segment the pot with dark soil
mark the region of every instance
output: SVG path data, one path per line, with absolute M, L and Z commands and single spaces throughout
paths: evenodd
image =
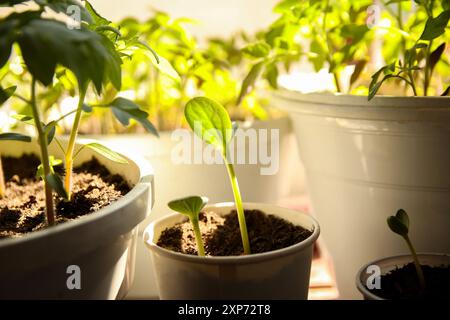
M 421 300 L 425 299 L 434 300 L 450 300 L 450 254 L 425 253 L 417 254 L 408 236 L 409 228 L 409 218 L 405 211 L 400 209 L 396 215 L 388 218 L 388 223 L 391 230 L 404 238 L 412 254 L 407 255 L 403 255 L 385 258 L 369 263 L 360 269 L 357 275 L 356 284 L 358 289 L 366 300 Z
M 314 241 L 319 237 L 319 224 L 310 216 L 296 211 L 267 204 L 255 203 L 243 203 L 233 165 L 227 161 L 228 144 L 233 137 L 234 129 L 226 111 L 218 102 L 205 98 L 195 98 L 187 103 L 185 110 L 186 120 L 197 135 L 217 150 L 221 155 L 227 168 L 235 200 L 235 203 L 223 203 L 207 206 L 207 197 L 192 196 L 172 201 L 167 205 L 173 210 L 186 216 L 174 213 L 155 221 L 145 229 L 144 240 L 151 252 L 160 299 L 307 299 Z
M 69 203 L 54 193 L 55 213 L 55 223 L 48 227 L 45 210 L 44 183 L 36 177 L 36 169 L 40 162 L 37 144 L 7 141 L 1 141 L 0 145 L 6 186 L 4 195 L 0 200 L 0 299 L 112 299 L 124 297 L 133 281 L 136 242 L 138 234 L 137 226 L 150 212 L 153 175 L 151 168 L 145 161 L 127 159 L 127 164 L 115 162 L 89 148 L 84 148 L 74 163 L 72 198 Z M 57 157 L 61 156 L 59 147 L 52 143 L 48 150 Z M 83 144 L 76 144 L 76 149 L 80 148 Z M 55 165 L 55 171 L 60 170 Z
M 0 21 L 1 70 L 8 73 L 10 60 L 20 58 L 22 70 L 14 79 L 23 79 L 4 88 L 5 82 L 0 85 L 0 107 L 12 107 L 11 100 L 19 102 L 21 107 L 14 116 L 18 133 L 0 133 L 0 155 L 5 158 L 0 163 L 0 298 L 59 298 L 108 299 L 121 298 L 126 294 L 133 278 L 137 230 L 137 226 L 150 212 L 153 175 L 146 162 L 131 160 L 96 142 L 77 143 L 78 133 L 83 116 L 92 114 L 93 107 L 108 110 L 126 127 L 132 120 L 144 126 L 149 131 L 158 134 L 148 119 L 148 114 L 132 101 L 118 96 L 122 82 L 121 64 L 137 51 L 144 50 L 156 55 L 150 47 L 135 36 L 125 37 L 117 31 L 121 27 L 100 16 L 87 0 L 84 5 L 76 1 L 28 1 L 33 5 L 17 11 L 17 1 L 2 1 L 10 9 Z M 56 106 L 55 93 L 59 96 L 74 96 L 77 102 L 73 109 L 64 111 Z M 74 20 L 65 13 L 74 11 L 71 6 L 78 5 L 81 20 L 76 28 L 69 28 L 63 21 Z M 61 139 L 58 135 L 61 122 L 71 120 L 69 139 Z M 35 140 L 25 134 L 25 128 L 35 127 Z M 92 101 L 93 95 L 102 100 L 101 104 Z M 51 103 L 45 103 L 44 96 L 51 97 Z M 59 18 L 47 13 L 57 11 Z

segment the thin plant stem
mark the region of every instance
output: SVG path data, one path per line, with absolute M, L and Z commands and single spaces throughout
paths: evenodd
M 329 1 L 330 0 L 326 0 L 325 5 L 325 10 L 323 18 L 322 27 L 323 32 L 325 37 L 327 48 L 327 61 L 330 66 L 332 62 L 331 47 L 330 41 L 327 30 L 327 23 L 326 25 L 328 14 L 328 10 L 330 6 Z M 339 94 L 341 92 L 341 88 L 339 76 L 338 72 L 334 71 L 335 72 L 332 72 L 336 88 L 336 90 Z
M 424 73 L 425 71 L 424 86 L 423 88 L 424 92 L 424 96 L 427 96 L 428 94 L 429 84 L 430 86 L 431 71 L 430 64 L 431 64 L 430 60 L 431 52 L 431 48 L 433 41 L 434 40 L 430 40 L 428 46 L 427 45 L 426 57 L 426 61 L 425 68 Z
M 4 174 L 2 164 L 1 153 L 0 155 L 0 198 L 4 197 L 6 189 L 5 184 Z
M 36 100 L 36 81 L 34 77 L 33 77 L 31 85 L 31 99 L 30 103 L 37 132 L 38 138 L 41 154 L 41 162 L 43 166 L 44 176 L 45 199 L 46 207 L 46 216 L 48 225 L 53 225 L 55 222 L 55 215 L 54 210 L 53 195 L 52 190 L 50 186 L 46 180 L 46 178 L 52 171 L 49 160 L 49 156 L 47 139 L 47 135 L 44 129 L 41 121 L 39 112 Z
M 224 158 L 232 187 L 233 192 L 235 200 L 236 208 L 237 211 L 240 230 L 244 251 L 244 254 L 250 254 L 251 252 L 247 229 L 242 200 L 238 183 L 236 175 L 234 169 L 233 165 L 227 161 L 226 156 Z
M 422 268 L 421 267 L 417 254 L 407 234 L 406 236 L 405 234 L 404 238 L 408 246 L 413 258 L 415 267 L 418 277 L 421 288 L 424 289 L 426 286 L 426 284 Z
M 205 256 L 205 251 L 201 233 L 199 226 L 199 222 L 198 218 L 190 218 L 193 228 L 196 240 L 198 252 L 199 257 L 200 256 Z
M 83 105 L 86 94 L 86 88 L 80 86 L 80 93 L 79 100 L 75 117 L 71 131 L 69 140 L 65 154 L 65 188 L 67 192 L 68 197 L 68 201 L 70 201 L 71 197 L 72 184 L 73 174 L 73 156 L 75 145 L 77 135 L 81 118 Z

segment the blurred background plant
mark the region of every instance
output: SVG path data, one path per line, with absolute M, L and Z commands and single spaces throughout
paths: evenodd
M 164 131 L 186 126 L 183 115 L 183 107 L 188 100 L 195 96 L 204 95 L 214 98 L 225 106 L 234 120 L 258 119 L 263 120 L 271 116 L 264 98 L 256 98 L 255 94 L 249 94 L 238 108 L 236 103 L 240 88 L 244 60 L 239 49 L 246 40 L 246 34 L 239 33 L 227 39 L 213 38 L 200 42 L 187 31 L 186 25 L 197 22 L 187 18 L 173 18 L 163 12 L 155 11 L 148 20 L 142 22 L 134 18 L 126 18 L 113 26 L 121 36 L 116 42 L 122 55 L 122 86 L 120 92 L 112 85 L 107 86 L 100 99 L 91 89 L 86 93 L 87 105 L 101 106 L 111 102 L 117 96 L 127 98 L 134 101 L 149 114 L 149 120 L 159 130 Z M 76 77 L 65 69 L 59 67 L 52 87 L 38 96 L 44 115 L 44 121 L 58 118 L 76 108 L 77 100 Z M 94 108 L 87 118 L 81 123 L 80 133 L 89 134 L 132 133 L 146 131 L 132 118 L 129 125 L 123 128 L 109 108 Z M 18 90 L 32 82 L 16 47 L 14 57 L 0 71 L 0 81 L 4 87 L 20 83 Z M 15 101 L 5 108 L 0 120 L 1 125 L 7 129 L 21 127 L 22 123 L 13 120 L 15 114 L 25 115 L 29 112 L 25 103 Z M 138 39 L 151 44 L 153 49 L 158 53 L 159 64 L 151 51 L 136 47 Z M 61 123 L 59 130 L 63 133 L 69 133 L 73 120 L 73 116 L 68 116 Z
M 364 95 L 368 94 L 372 75 L 384 65 L 393 63 L 411 53 L 411 49 L 419 40 L 429 19 L 435 19 L 434 25 L 441 23 L 441 40 L 432 42 L 427 46 L 418 46 L 421 51 L 414 55 L 415 68 L 419 70 L 426 65 L 426 51 L 439 53 L 440 50 L 443 58 L 433 66 L 435 71 L 433 80 L 428 73 L 428 86 L 432 95 L 441 92 L 443 83 L 448 83 L 450 69 L 448 50 L 448 21 L 443 21 L 450 5 L 448 0 L 439 1 L 429 0 L 396 0 L 382 1 L 364 0 L 358 1 L 314 0 L 308 1 L 282 0 L 275 6 L 274 11 L 279 16 L 268 28 L 258 33 L 255 40 L 241 50 L 252 63 L 242 84 L 240 99 L 251 93 L 261 78 L 275 90 L 279 84 L 285 87 L 306 92 L 328 91 Z M 379 93 L 402 95 L 413 94 L 395 80 L 381 88 Z M 278 76 L 297 73 L 297 77 L 285 76 Z M 418 73 L 413 77 L 421 77 Z M 444 17 L 438 15 L 444 12 Z

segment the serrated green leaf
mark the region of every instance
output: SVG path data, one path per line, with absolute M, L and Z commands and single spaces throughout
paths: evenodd
M 189 125 L 196 135 L 206 142 L 214 146 L 226 155 L 227 151 L 227 146 L 232 137 L 232 124 L 229 116 L 225 108 L 219 103 L 211 99 L 204 97 L 197 97 L 192 99 L 186 104 L 185 111 L 185 117 Z
M 85 147 L 89 148 L 110 160 L 118 163 L 127 164 L 128 162 L 124 157 L 105 146 L 98 143 L 87 143 L 89 144 L 85 144 Z
M 432 40 L 438 37 L 444 33 L 450 19 L 450 10 L 445 10 L 438 16 L 434 18 L 429 18 L 426 23 L 425 26 L 424 30 L 421 36 L 420 37 L 421 40 Z
M 94 24 L 98 26 L 102 26 L 111 24 L 112 22 L 100 15 L 94 8 L 89 1 L 86 0 L 85 3 L 86 10 L 88 11 L 91 17 Z
M 132 101 L 121 97 L 117 97 L 114 101 L 110 103 L 113 113 L 122 125 L 127 126 L 129 125 L 131 119 L 138 121 L 147 131 L 157 136 L 159 135 L 156 129 L 153 125 L 148 119 L 148 113 L 140 109 L 138 105 Z

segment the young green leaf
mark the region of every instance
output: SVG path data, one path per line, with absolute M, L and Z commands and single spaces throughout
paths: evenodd
M 147 131 L 157 136 L 158 136 L 157 130 L 153 125 L 148 119 L 148 113 L 140 109 L 138 105 L 132 101 L 125 98 L 119 97 L 110 103 L 110 107 L 111 107 L 114 115 L 124 126 L 128 126 L 130 122 L 130 119 L 133 119 L 140 123 Z
M 52 173 L 54 171 L 53 169 L 54 167 L 62 164 L 64 162 L 60 159 L 58 159 L 53 156 L 49 156 L 49 162 L 51 169 Z M 44 178 L 44 169 L 42 164 L 41 163 L 38 167 L 36 174 L 36 177 Z
M 432 40 L 438 37 L 444 33 L 450 19 L 450 10 L 445 10 L 438 16 L 434 18 L 429 18 L 426 23 L 424 30 L 420 38 L 422 40 Z
M 115 152 L 107 147 L 98 143 L 89 143 L 84 146 L 95 151 L 108 159 L 118 163 L 126 164 L 128 163 L 127 159 L 126 159 L 119 154 Z
M 188 216 L 193 228 L 197 244 L 198 252 L 198 256 L 204 256 L 205 254 L 204 246 L 200 229 L 199 224 L 199 213 L 205 206 L 208 202 L 208 198 L 205 197 L 193 196 L 182 198 L 183 199 L 174 200 L 168 203 L 168 205 L 171 209 L 180 213 Z
M 407 213 L 402 209 L 398 210 L 398 211 L 395 216 L 390 216 L 387 220 L 388 225 L 389 227 L 393 232 L 398 234 L 404 237 L 408 235 L 409 229 L 409 219 Z
M 191 197 L 187 197 L 171 201 L 168 204 L 169 208 L 175 211 L 190 217 L 197 217 L 201 210 L 205 207 L 209 200 L 207 197 L 193 196 L 189 196 Z
M 100 15 L 94 8 L 89 1 L 86 0 L 85 3 L 86 10 L 90 13 L 89 14 L 91 17 L 94 25 L 101 26 L 103 26 L 111 24 L 111 21 L 108 20 Z
M 5 102 L 13 95 L 16 90 L 17 86 L 12 86 L 5 89 L 3 89 L 0 85 L 0 107 Z
M 68 195 L 61 178 L 59 175 L 55 173 L 50 173 L 52 174 L 47 175 L 45 180 L 50 186 L 58 195 L 64 199 L 68 200 Z
M 430 67 L 430 73 L 432 73 L 434 69 L 434 68 L 439 61 L 442 55 L 445 50 L 446 44 L 444 43 L 442 43 L 439 47 L 434 50 L 430 55 L 430 64 L 429 69 Z
M 241 105 L 240 104 L 244 98 L 254 87 L 258 79 L 261 74 L 266 63 L 265 61 L 261 61 L 253 66 L 243 81 L 239 96 L 237 101 L 237 105 Z
M 18 141 L 27 142 L 31 142 L 31 137 L 22 134 L 16 133 L 1 133 L 0 136 L 0 140 L 7 140 Z
M 242 49 L 242 52 L 252 57 L 256 58 L 260 58 L 267 57 L 270 52 L 270 46 L 264 42 L 260 41 L 259 42 L 253 43 L 248 45 Z
M 221 150 L 222 154 L 227 154 L 227 146 L 232 136 L 232 124 L 226 109 L 219 103 L 211 99 L 204 97 L 197 97 L 190 100 L 185 107 L 185 116 L 188 123 L 196 135 L 206 142 Z

